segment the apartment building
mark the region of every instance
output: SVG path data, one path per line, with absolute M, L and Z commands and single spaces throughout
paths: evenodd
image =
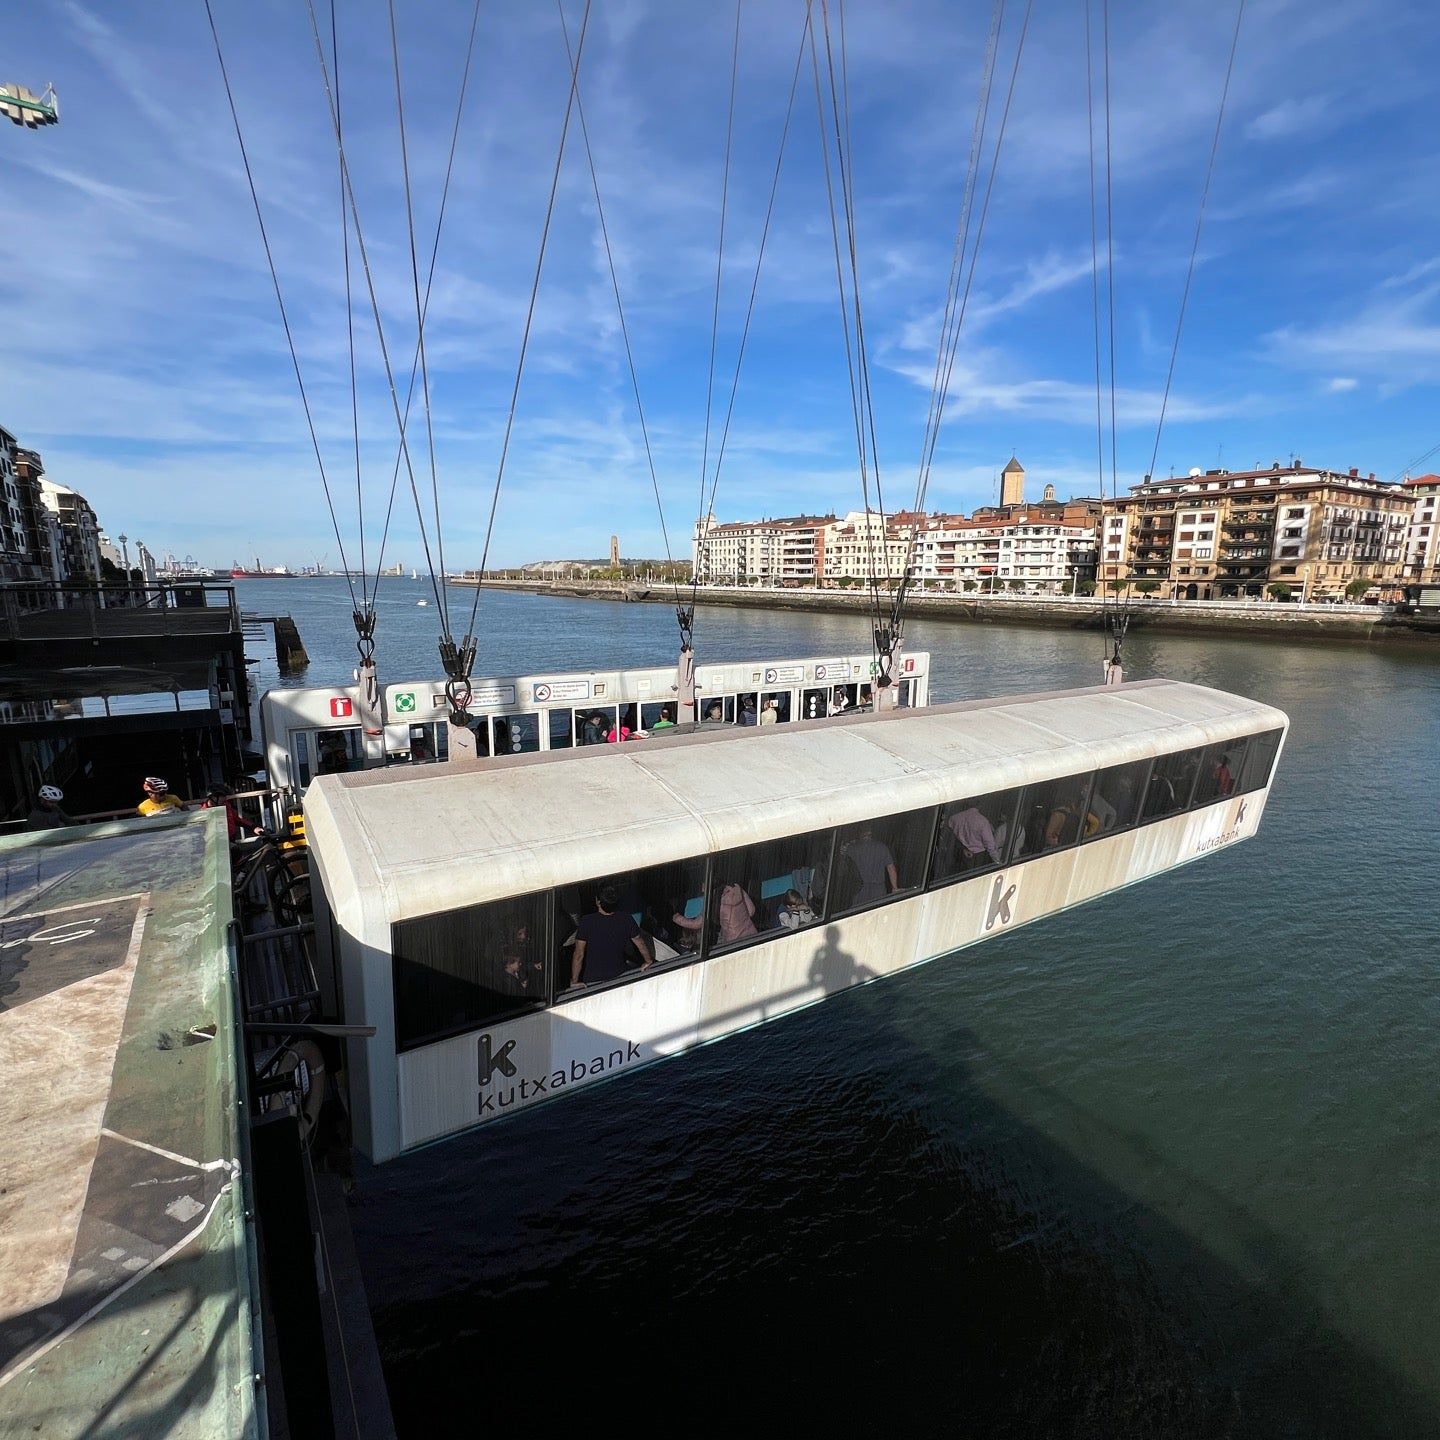
M 12 434 L 0 427 L 0 581 L 33 582 L 65 579 L 60 533 L 55 518 L 42 502 L 43 468 L 38 453 L 19 446 Z
M 42 478 L 39 482 L 41 503 L 53 518 L 57 528 L 65 578 L 74 581 L 99 580 L 101 576 L 100 555 L 100 529 L 95 512 L 84 497 L 69 487 Z
M 1411 498 L 1411 511 L 1407 528 L 1400 578 L 1407 582 L 1440 583 L 1440 475 L 1427 474 L 1406 479 L 1403 486 Z
M 1374 476 L 1315 469 L 1299 463 L 1237 473 L 1220 469 L 1140 483 L 1127 495 L 1106 503 L 1101 532 L 1099 580 L 1152 581 L 1160 594 L 1196 599 L 1261 597 L 1277 582 L 1312 598 L 1340 595 L 1353 580 L 1392 581 L 1400 574 L 1413 502 L 1406 487 L 1378 482 Z
M 926 517 L 903 511 L 883 518 L 876 512 L 852 511 L 825 528 L 822 538 L 821 582 L 887 580 L 900 578 L 913 557 L 912 541 Z
M 920 586 L 955 588 L 1020 589 L 1033 593 L 1068 593 L 1082 582 L 1095 578 L 1096 534 L 1094 527 L 1066 525 L 1023 517 L 1009 522 L 938 514 L 927 518 L 916 541 L 913 577 Z
M 790 517 L 747 522 L 717 523 L 712 513 L 697 521 L 692 534 L 692 561 L 695 576 L 701 581 L 724 582 L 753 578 L 767 584 L 815 585 L 824 575 L 825 533 L 836 521 L 835 515 Z

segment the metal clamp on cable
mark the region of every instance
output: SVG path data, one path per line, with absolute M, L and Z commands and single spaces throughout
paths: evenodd
M 373 659 L 375 649 L 374 634 L 376 619 L 373 607 L 368 605 L 363 608 L 357 608 L 352 613 L 357 636 L 357 649 L 362 665 L 367 664 Z
M 675 612 L 681 635 L 681 645 L 683 650 L 693 650 L 694 603 L 687 606 L 677 606 Z
M 467 722 L 467 710 L 472 698 L 470 679 L 476 653 L 476 641 L 473 634 L 467 634 L 459 646 L 448 633 L 439 642 L 440 658 L 447 677 L 445 692 L 451 708 L 451 723 L 464 726 Z

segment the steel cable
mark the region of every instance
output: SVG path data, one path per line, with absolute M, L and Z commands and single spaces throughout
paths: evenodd
M 333 501 L 316 428 L 289 319 L 246 145 L 210 0 L 204 0 L 207 17 L 257 222 L 268 267 L 324 492 L 351 598 L 352 608 L 359 608 Z
M 420 372 L 433 504 L 437 556 L 440 570 L 438 590 L 443 633 L 450 635 L 450 622 L 444 560 L 443 541 L 428 370 L 423 324 L 424 308 L 421 298 L 405 117 L 394 0 L 387 1 L 396 101 L 412 284 L 417 322 L 416 345 Z
M 446 214 L 454 164 L 471 70 L 481 1 L 475 0 L 450 141 L 436 224 L 428 266 L 427 279 L 418 330 L 423 335 L 438 259 L 438 252 Z M 384 558 L 404 448 L 404 437 L 413 401 L 420 359 L 417 335 L 417 346 L 413 357 L 402 420 L 401 441 L 397 447 L 377 562 L 375 586 L 377 590 Z
M 674 564 L 641 393 L 618 277 L 613 255 L 580 89 L 577 84 L 575 96 L 577 117 L 579 121 L 596 207 L 598 221 L 616 305 L 619 324 L 648 468 L 658 510 L 667 562 L 671 569 L 676 603 L 680 602 L 679 582 L 673 577 Z M 562 0 L 556 0 L 565 42 L 568 62 L 573 66 L 574 62 Z
M 313 0 L 306 0 L 317 57 L 341 164 L 341 168 L 374 319 L 385 372 L 416 510 L 422 544 L 438 610 L 442 607 L 420 499 L 404 431 L 404 426 L 378 298 L 358 210 L 358 205 L 346 157 L 343 138 Z
M 1166 417 L 1183 325 L 1189 298 L 1219 146 L 1227 102 L 1247 0 L 1239 0 L 1227 65 L 1197 218 L 1195 233 L 1177 318 L 1176 327 L 1163 395 L 1151 461 L 1146 473 L 1153 477 L 1158 458 L 1158 451 Z
M 568 129 L 578 87 L 578 77 L 588 30 L 592 0 L 586 0 L 572 66 L 566 108 L 552 176 L 541 240 L 527 310 L 521 345 L 492 496 L 480 569 L 478 573 L 467 636 L 473 633 L 504 472 L 538 295 L 559 182 Z
M 1033 0 L 1027 0 L 1019 34 L 986 181 L 973 245 L 970 250 L 964 285 L 958 304 L 936 405 L 935 425 L 932 432 L 930 456 L 926 463 L 925 482 L 927 494 L 929 471 L 943 418 L 958 350 L 959 341 L 983 242 L 1001 154 L 1015 95 L 1033 7 Z M 891 617 L 891 631 L 898 637 L 901 629 L 904 601 L 908 594 L 909 568 L 907 551 L 907 563 L 896 594 Z

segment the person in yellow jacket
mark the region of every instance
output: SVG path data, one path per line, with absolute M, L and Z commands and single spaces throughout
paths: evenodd
M 137 807 L 137 813 L 145 818 L 188 809 L 178 797 L 170 793 L 167 781 L 162 778 L 151 776 L 144 779 L 143 786 L 145 797 Z

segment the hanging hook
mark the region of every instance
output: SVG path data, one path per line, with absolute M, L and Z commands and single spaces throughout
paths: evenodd
M 459 646 L 447 631 L 439 641 L 439 656 L 447 677 L 445 692 L 451 708 L 451 722 L 464 726 L 467 722 L 467 711 L 473 697 L 471 675 L 476 654 L 477 642 L 473 633 L 467 633 Z

